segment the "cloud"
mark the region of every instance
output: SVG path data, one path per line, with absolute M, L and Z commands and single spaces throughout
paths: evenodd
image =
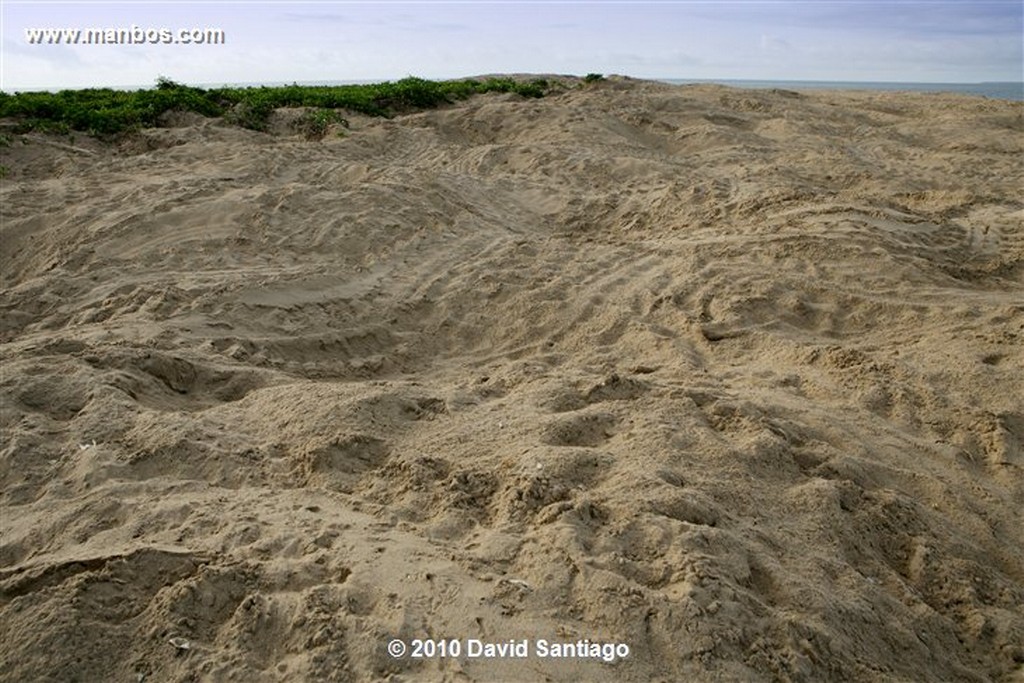
M 349 16 L 329 13 L 322 13 L 310 14 L 289 12 L 281 15 L 282 20 L 291 22 L 314 23 L 320 24 L 325 23 L 333 23 L 354 24 L 362 22 L 354 20 Z
M 782 53 L 792 51 L 793 49 L 789 42 L 775 36 L 761 34 L 759 42 L 759 46 L 761 50 L 767 52 Z
M 582 25 L 578 23 L 568 22 L 558 22 L 554 23 L 541 24 L 539 28 L 555 31 L 569 31 L 578 29 L 582 27 Z
M 471 27 L 467 25 L 459 23 L 428 23 L 423 24 L 423 28 L 437 31 L 450 32 L 468 31 Z
M 703 63 L 702 59 L 678 49 L 670 49 L 644 54 L 633 52 L 619 52 L 595 55 L 589 57 L 591 63 L 600 63 L 610 65 L 609 68 L 619 70 L 624 67 L 665 70 L 674 68 L 699 66 Z
M 384 17 L 371 14 L 362 16 L 351 14 L 289 12 L 280 16 L 286 21 L 297 23 L 309 23 L 318 25 L 327 24 L 354 26 L 389 28 L 404 31 L 428 31 L 451 32 L 465 31 L 471 28 L 467 23 L 452 21 L 435 21 L 423 15 L 407 13 L 392 14 Z
M 3 48 L 5 57 L 22 57 L 39 60 L 60 65 L 74 65 L 83 63 L 76 49 L 64 45 L 54 44 L 34 45 L 19 41 L 5 41 Z
M 5 91 L 43 87 L 56 82 L 67 83 L 81 73 L 89 70 L 89 66 L 76 49 L 63 45 L 32 45 L 13 40 L 5 40 L 3 47 L 3 70 L 0 74 L 0 90 Z

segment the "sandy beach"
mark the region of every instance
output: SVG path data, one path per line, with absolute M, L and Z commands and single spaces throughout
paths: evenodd
M 267 133 L 185 113 L 112 143 L 81 135 L 8 134 L 0 205 L 0 681 L 663 681 L 1024 681 L 1024 103 L 958 95 L 737 89 L 613 79 L 595 83 L 572 81 L 540 100 L 499 93 L 388 120 L 353 114 L 318 141 L 294 131 L 295 111 L 277 111 Z M 626 645 L 613 657 L 552 655 L 550 645 Z M 414 640 L 458 642 L 459 656 L 411 657 Z M 527 656 L 470 655 L 469 647 L 526 642 Z M 387 647 L 396 638 L 410 650 L 394 658 Z

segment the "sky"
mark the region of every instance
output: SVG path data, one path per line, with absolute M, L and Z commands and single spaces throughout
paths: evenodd
M 0 90 L 149 86 L 161 75 L 186 84 L 344 82 L 397 79 L 412 75 L 427 78 L 453 78 L 494 73 L 619 74 L 642 78 L 940 82 L 1024 81 L 1024 2 L 1020 0 L 890 0 L 883 2 L 843 0 L 803 0 L 560 2 L 545 0 L 506 2 L 64 2 L 0 0 Z M 62 32 L 60 44 L 32 44 L 27 31 L 35 29 L 121 29 L 138 44 L 70 45 Z M 178 39 L 178 31 L 208 28 L 223 31 L 223 44 L 147 43 L 161 29 Z

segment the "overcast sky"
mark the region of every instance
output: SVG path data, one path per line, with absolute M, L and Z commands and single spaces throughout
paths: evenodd
M 834 1 L 650 2 L 234 2 L 54 2 L 3 0 L 1 88 L 6 91 L 31 88 L 152 85 L 159 74 L 189 84 L 380 80 L 413 76 L 444 78 L 503 72 L 586 74 L 592 72 L 654 78 L 963 82 L 1023 80 L 1024 4 L 1021 0 Z M 33 45 L 27 39 L 26 28 L 129 28 L 147 29 L 220 28 L 227 39 L 224 45 Z

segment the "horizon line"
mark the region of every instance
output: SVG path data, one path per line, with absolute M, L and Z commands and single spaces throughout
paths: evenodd
M 662 82 L 677 81 L 691 81 L 704 83 L 735 82 L 849 84 L 902 85 L 952 85 L 957 86 L 1002 85 L 1024 85 L 1024 76 L 1019 80 L 951 81 L 871 80 L 843 80 L 819 79 L 710 77 L 663 76 L 634 76 L 626 74 L 609 73 L 602 76 Z M 249 81 L 215 81 L 189 84 L 182 82 L 189 87 L 204 88 L 231 87 L 277 87 L 290 85 L 325 86 L 357 85 L 392 82 L 412 77 L 441 82 L 478 78 L 481 74 L 454 77 L 430 78 L 408 75 L 395 78 L 374 78 L 335 80 Z M 10 89 L 0 88 L 2 93 L 103 89 L 124 90 L 145 90 L 157 87 L 155 78 L 152 84 L 67 86 L 24 86 Z M 580 75 L 547 73 L 508 72 L 487 75 L 495 76 L 584 78 Z

